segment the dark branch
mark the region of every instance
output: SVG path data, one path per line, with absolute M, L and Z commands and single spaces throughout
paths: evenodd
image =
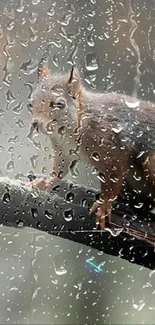
M 33 189 L 33 191 L 17 182 L 6 178 L 0 178 L 0 223 L 7 226 L 21 227 L 25 226 L 35 228 L 53 235 L 59 236 L 76 242 L 84 244 L 103 251 L 108 254 L 119 256 L 131 262 L 139 264 L 152 269 L 155 267 L 155 255 L 154 251 L 155 235 L 155 228 L 154 215 L 148 212 L 148 207 L 150 203 L 146 201 L 142 209 L 130 208 L 131 198 L 128 202 L 122 199 L 117 201 L 115 207 L 112 217 L 112 228 L 102 231 L 96 229 L 95 220 L 95 215 L 89 215 L 89 210 L 97 195 L 95 191 L 81 187 L 65 182 L 62 183 L 61 187 L 57 187 L 50 193 Z

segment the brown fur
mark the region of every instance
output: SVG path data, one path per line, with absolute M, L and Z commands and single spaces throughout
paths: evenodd
M 67 172 L 69 165 L 69 160 L 79 160 L 84 161 L 95 167 L 98 171 L 101 188 L 100 200 L 93 205 L 92 211 L 97 210 L 97 215 L 96 219 L 100 224 L 102 229 L 105 224 L 105 217 L 107 214 L 110 222 L 111 218 L 111 213 L 113 201 L 120 194 L 122 186 L 126 177 L 130 164 L 140 164 L 144 174 L 149 184 L 155 188 L 155 133 L 154 129 L 155 117 L 155 105 L 149 102 L 140 100 L 127 96 L 114 93 L 97 93 L 87 91 L 81 83 L 78 72 L 72 68 L 70 75 L 68 76 L 51 75 L 46 65 L 39 68 L 39 77 L 37 85 L 34 91 L 32 103 L 33 107 L 33 124 L 39 126 L 47 135 L 47 124 L 51 122 L 53 133 L 49 135 L 51 139 L 55 154 L 54 156 L 51 177 L 48 181 L 43 180 L 36 180 L 30 184 L 41 188 L 50 188 L 62 178 Z M 61 99 L 65 100 L 65 106 L 64 111 L 59 105 Z M 59 129 L 64 130 L 64 136 L 60 137 L 59 133 Z M 52 125 L 54 119 L 56 125 Z M 62 145 L 61 140 L 64 141 Z M 61 177 L 59 176 L 61 170 Z

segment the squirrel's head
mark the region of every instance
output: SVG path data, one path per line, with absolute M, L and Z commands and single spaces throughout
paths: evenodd
M 52 135 L 53 134 L 66 132 L 70 129 L 71 131 L 77 128 L 78 122 L 78 113 L 82 87 L 80 81 L 79 72 L 72 66 L 70 73 L 64 76 L 59 74 L 54 75 L 50 71 L 48 67 L 45 63 L 40 63 L 38 73 L 38 77 L 37 84 L 33 92 L 32 97 L 32 117 L 33 115 L 32 123 L 35 128 L 46 134 Z

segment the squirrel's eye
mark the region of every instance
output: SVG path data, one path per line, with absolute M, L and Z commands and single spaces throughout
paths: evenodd
M 58 105 L 56 106 L 60 108 L 60 109 L 64 108 L 66 103 L 65 102 L 64 100 L 60 100 L 56 105 Z

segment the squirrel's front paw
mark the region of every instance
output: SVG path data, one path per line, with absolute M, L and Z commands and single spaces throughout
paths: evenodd
M 96 211 L 96 222 L 97 226 L 98 224 L 100 225 L 100 229 L 104 229 L 105 227 L 105 217 L 108 216 L 108 221 L 110 226 L 111 220 L 111 214 L 112 206 L 112 202 L 105 202 L 101 200 L 102 201 L 98 201 L 94 202 L 91 208 L 90 213 L 92 213 Z
M 50 190 L 52 188 L 53 184 L 51 180 L 47 180 L 43 178 L 39 178 L 41 179 L 35 179 L 32 181 L 27 183 L 26 186 L 30 187 L 31 188 L 37 188 L 41 190 L 47 190 L 45 189 Z

